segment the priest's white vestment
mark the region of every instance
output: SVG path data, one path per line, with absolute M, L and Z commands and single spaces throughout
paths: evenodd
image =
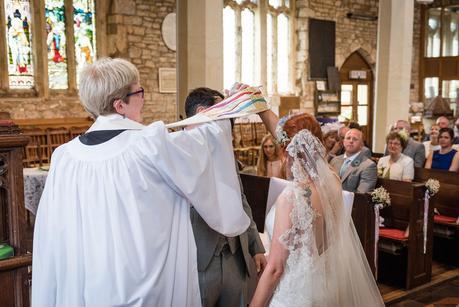
M 85 145 L 77 138 L 61 146 L 53 153 L 50 170 L 39 206 L 35 225 L 33 259 L 32 306 L 42 307 L 61 306 L 201 306 L 197 269 L 196 250 L 189 214 L 190 202 L 212 228 L 226 236 L 237 236 L 245 231 L 251 222 L 242 209 L 240 189 L 234 166 L 229 120 L 206 124 L 191 130 L 169 133 L 161 121 L 145 126 L 115 115 L 99 116 L 90 130 L 106 130 L 129 129 L 104 143 L 96 145 Z

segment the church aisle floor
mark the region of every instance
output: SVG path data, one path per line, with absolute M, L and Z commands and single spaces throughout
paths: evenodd
M 398 307 L 438 306 L 459 306 L 459 268 L 456 268 L 441 264 L 434 261 L 432 269 L 432 281 L 429 283 L 407 291 L 389 285 L 378 283 L 378 286 L 383 296 L 383 298 L 387 306 Z

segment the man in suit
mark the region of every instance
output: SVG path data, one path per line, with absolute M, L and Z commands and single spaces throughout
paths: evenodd
M 265 251 L 256 226 L 253 220 L 251 210 L 243 191 L 241 182 L 239 177 L 244 210 L 251 219 L 251 224 L 247 231 L 239 236 L 231 238 L 223 236 L 209 227 L 194 208 L 191 208 L 190 215 L 197 248 L 198 271 L 202 305 L 206 307 L 215 306 L 246 306 L 250 301 L 256 288 L 257 274 L 263 270 L 266 264 L 266 260 L 264 256 Z M 197 88 L 190 93 L 186 99 L 185 108 L 187 117 L 194 115 L 222 100 L 224 96 L 217 91 L 207 88 Z
M 377 179 L 377 170 L 376 165 L 372 160 L 368 158 L 362 150 L 363 148 L 363 136 L 361 131 L 357 129 L 350 129 L 346 134 L 343 143 L 345 149 L 345 153 L 332 159 L 330 164 L 339 175 L 341 179 L 343 189 L 350 192 L 366 193 L 374 189 Z
M 402 120 L 398 120 L 395 124 L 393 130 L 398 131 L 405 130 L 409 138 L 406 148 L 405 148 L 402 153 L 410 157 L 414 160 L 414 167 L 424 167 L 425 161 L 425 146 L 421 143 L 416 141 L 410 137 L 409 137 L 411 129 L 409 122 Z M 388 154 L 387 147 L 384 155 Z
M 345 153 L 345 149 L 343 143 L 343 141 L 347 132 L 351 129 L 356 129 L 360 131 L 363 131 L 358 123 L 351 122 L 348 126 L 342 126 L 338 131 L 338 135 L 339 139 L 329 153 L 330 154 L 328 155 L 333 157 L 341 155 Z M 364 141 L 362 149 L 362 152 L 366 157 L 371 158 L 372 154 L 372 152 L 369 147 L 366 146 L 365 141 Z

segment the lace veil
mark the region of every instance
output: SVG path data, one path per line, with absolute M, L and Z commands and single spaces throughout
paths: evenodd
M 284 273 L 271 301 L 271 306 L 384 306 L 383 302 L 353 224 L 346 215 L 343 205 L 341 182 L 338 177 L 329 166 L 325 158 L 325 149 L 320 141 L 306 128 L 294 135 L 287 147 L 292 183 L 281 195 L 276 204 L 276 219 L 274 229 L 273 240 L 278 240 L 285 250 L 285 268 Z

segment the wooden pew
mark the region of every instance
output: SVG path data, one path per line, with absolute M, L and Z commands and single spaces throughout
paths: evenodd
M 426 254 L 423 253 L 423 244 L 424 240 L 423 231 L 424 199 L 424 184 L 378 179 L 378 186 L 384 186 L 391 196 L 392 205 L 380 211 L 385 220 L 386 228 L 391 228 L 403 233 L 410 224 L 410 229 L 408 237 L 401 240 L 380 236 L 379 247 L 379 259 L 378 263 L 379 271 L 379 280 L 398 284 L 408 289 L 412 288 L 430 281 L 432 261 L 433 207 L 429 207 Z M 352 213 L 354 224 L 371 269 L 375 273 L 374 257 L 375 221 L 374 207 L 369 194 L 362 194 L 356 193 Z M 264 225 L 269 185 L 269 178 L 250 175 L 240 174 L 245 194 L 252 209 L 253 218 L 260 232 L 264 232 Z
M 423 230 L 424 206 L 424 195 L 425 189 L 424 184 L 418 183 L 411 183 L 378 178 L 377 186 L 382 186 L 390 193 L 391 199 L 391 206 L 381 210 L 381 215 L 384 219 L 385 228 L 380 228 L 378 261 L 379 273 L 378 280 L 391 282 L 409 289 L 423 284 L 429 282 L 431 278 L 432 258 L 433 220 L 433 206 L 429 206 L 426 248 L 426 252 L 424 255 L 423 248 L 424 239 Z M 404 234 L 409 224 L 409 234 L 406 238 Z
M 354 193 L 354 201 L 352 211 L 352 219 L 364 251 L 373 274 L 374 275 L 376 274 L 375 259 L 375 214 L 374 207 L 375 205 L 371 202 L 371 198 L 370 194 Z
M 455 223 L 459 215 L 459 174 L 452 172 L 440 170 L 419 168 L 415 168 L 415 174 L 414 181 L 421 182 L 425 182 L 430 178 L 440 180 L 440 189 L 438 193 L 430 202 L 441 215 L 434 215 L 434 231 L 433 258 L 438 261 L 459 267 L 459 225 Z
M 241 173 L 240 175 L 243 187 L 243 191 L 252 210 L 252 215 L 255 222 L 257 226 L 258 232 L 264 232 L 264 228 L 268 195 L 270 180 L 271 178 L 252 175 L 244 174 Z

